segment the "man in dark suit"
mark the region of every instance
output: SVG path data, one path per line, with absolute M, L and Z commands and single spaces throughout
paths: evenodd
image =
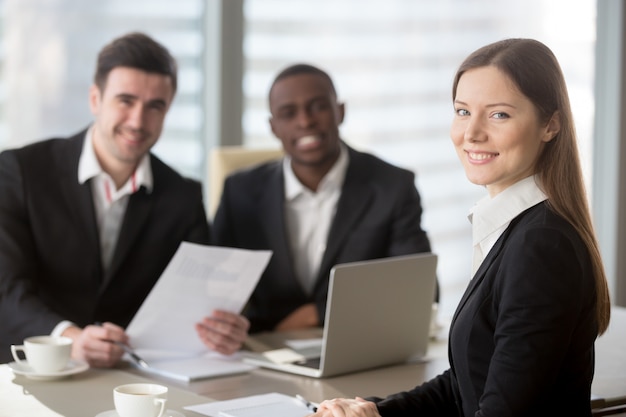
M 72 355 L 95 366 L 111 366 L 120 359 L 124 351 L 113 342 L 130 343 L 123 327 L 129 323 L 182 241 L 209 244 L 209 227 L 203 206 L 200 183 L 184 178 L 149 152 L 161 134 L 165 116 L 175 95 L 177 76 L 176 62 L 164 47 L 144 34 L 132 33 L 114 40 L 99 53 L 94 83 L 89 96 L 94 122 L 89 128 L 67 139 L 53 139 L 0 153 L 0 362 L 11 360 L 9 345 L 20 344 L 25 337 L 49 333 L 71 337 L 74 341 Z M 201 318 L 196 327 L 199 336 L 209 348 L 226 354 L 238 349 L 247 333 L 248 323 L 244 316 L 218 310 L 210 317 Z
M 359 152 L 346 145 L 339 137 L 339 127 L 344 117 L 344 104 L 338 102 L 332 81 L 326 72 L 307 64 L 298 64 L 285 69 L 276 78 L 269 92 L 270 122 L 272 131 L 281 142 L 286 155 L 285 160 L 272 162 L 230 176 L 225 182 L 221 201 L 214 220 L 214 244 L 251 249 L 272 249 L 273 255 L 244 312 L 251 323 L 251 331 L 295 329 L 323 325 L 330 270 L 334 264 L 430 251 L 429 240 L 420 225 L 422 211 L 412 172 L 395 167 L 371 155 Z

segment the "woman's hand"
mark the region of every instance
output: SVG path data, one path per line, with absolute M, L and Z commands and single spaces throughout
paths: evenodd
M 355 399 L 348 399 L 340 398 L 324 401 L 320 404 L 316 413 L 311 416 L 317 417 L 381 417 L 375 404 L 357 396 Z

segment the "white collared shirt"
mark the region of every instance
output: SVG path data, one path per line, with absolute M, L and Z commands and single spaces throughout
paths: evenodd
M 291 157 L 285 156 L 283 163 L 283 169 L 285 184 L 285 204 L 286 224 L 291 252 L 293 256 L 295 272 L 305 291 L 310 294 L 313 289 L 326 246 L 329 230 L 334 217 L 349 162 L 348 152 L 345 145 L 341 144 L 339 158 L 331 169 L 324 177 L 320 183 L 316 192 L 311 191 L 298 180 L 291 167 Z
M 101 255 L 102 267 L 105 272 L 111 262 L 128 202 L 130 195 L 143 186 L 150 192 L 153 186 L 153 180 L 149 154 L 144 155 L 133 174 L 121 188 L 117 189 L 111 176 L 103 170 L 96 156 L 93 144 L 93 128 L 90 128 L 86 134 L 78 166 L 78 181 L 82 184 L 90 180 L 91 187 L 101 247 Z
M 492 198 L 488 195 L 481 199 L 470 211 L 469 219 L 472 224 L 474 254 L 471 274 L 472 278 L 484 259 L 513 219 L 529 208 L 547 199 L 547 197 L 536 183 L 540 180 L 535 176 L 531 176 L 517 182 Z

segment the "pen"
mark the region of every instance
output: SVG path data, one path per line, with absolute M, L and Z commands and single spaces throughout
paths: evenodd
M 304 404 L 306 408 L 313 412 L 317 412 L 317 405 L 307 400 L 303 397 L 300 395 L 296 395 L 296 399 L 297 399 L 302 403 Z
M 130 355 L 133 360 L 140 366 L 143 368 L 148 369 L 149 367 L 147 363 L 140 357 L 134 352 L 132 348 L 125 344 L 117 341 L 110 341 L 113 343 L 121 347 L 126 353 Z
M 131 356 L 131 357 L 137 364 L 143 368 L 147 369 L 150 367 L 149 366 L 146 361 L 136 354 L 132 348 L 125 344 L 121 342 L 112 340 L 106 340 L 109 342 L 121 347 L 125 352 Z M 101 326 L 101 322 L 97 322 L 93 324 L 97 325 L 95 326 Z

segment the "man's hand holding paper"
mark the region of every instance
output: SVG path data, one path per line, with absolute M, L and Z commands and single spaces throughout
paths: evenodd
M 209 348 L 217 353 L 229 355 L 237 351 L 246 337 L 249 326 L 247 319 L 239 315 L 255 287 L 271 256 L 271 251 L 254 251 L 202 245 L 183 242 L 131 322 L 127 329 L 131 346 L 151 366 L 157 368 L 160 361 L 178 358 L 196 358 L 206 353 Z
M 196 324 L 196 330 L 203 343 L 210 349 L 226 355 L 236 352 L 242 345 L 246 338 L 250 323 L 244 316 L 221 310 L 216 310 L 211 317 L 206 317 L 200 322 Z

